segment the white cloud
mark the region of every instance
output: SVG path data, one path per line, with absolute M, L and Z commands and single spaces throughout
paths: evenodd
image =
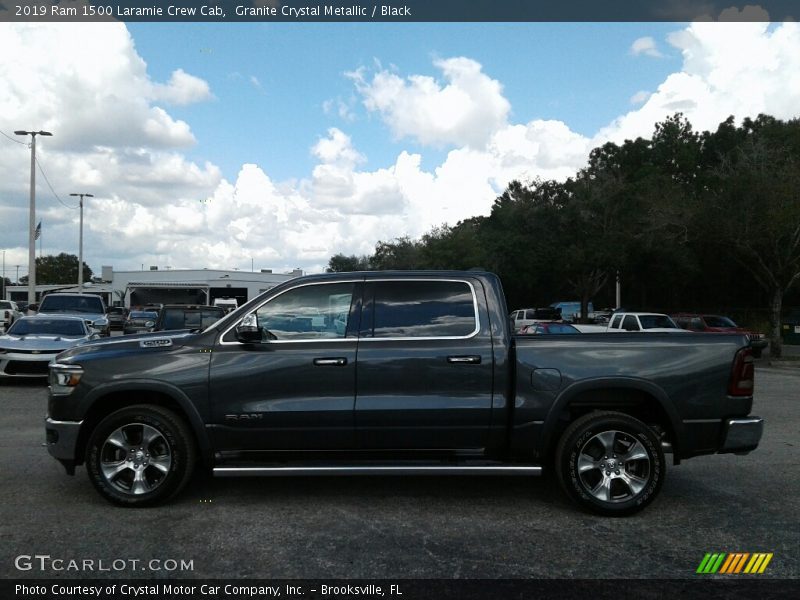
M 0 129 L 7 132 L 20 127 L 52 129 L 57 136 L 44 140 L 36 150 L 50 178 L 61 190 L 114 190 L 111 196 L 87 200 L 86 220 L 88 259 L 93 269 L 110 262 L 119 268 L 155 264 L 177 267 L 249 267 L 250 258 L 263 267 L 321 269 L 333 253 L 371 253 L 377 240 L 405 235 L 418 236 L 435 226 L 490 212 L 493 201 L 511 179 L 566 178 L 585 165 L 590 149 L 605 142 L 651 135 L 655 123 L 681 110 L 697 129 L 714 128 L 731 113 L 740 118 L 766 112 L 781 118 L 796 117 L 800 106 L 800 27 L 793 23 L 695 23 L 669 36 L 667 41 L 683 58 L 682 68 L 668 76 L 651 92 L 639 91 L 630 100 L 635 106 L 590 137 L 576 133 L 564 121 L 535 119 L 515 124 L 501 85 L 474 60 L 462 57 L 434 61 L 439 78 L 426 74 L 402 74 L 396 66 L 351 74 L 356 93 L 368 111 L 380 117 L 395 137 L 448 149 L 440 163 L 426 168 L 423 155 L 400 150 L 395 159 L 373 167 L 348 132 L 334 127 L 305 142 L 316 162 L 312 169 L 288 183 L 277 182 L 258 164 L 244 164 L 234 179 L 226 180 L 216 165 L 189 161 L 180 150 L 195 140 L 188 124 L 173 118 L 165 108 L 156 105 L 159 90 L 172 89 L 177 99 L 210 97 L 190 80 L 174 76 L 162 88 L 151 80 L 123 24 L 91 25 L 91 35 L 53 25 L 0 25 L 0 56 L 23 57 L 0 62 Z M 8 142 L 0 144 L 0 246 L 9 248 L 7 265 L 26 264 L 28 148 Z M 74 252 L 77 245 L 77 212 L 63 209 L 40 187 L 45 248 Z M 332 115 L 355 103 L 336 98 L 322 107 Z
M 655 123 L 676 112 L 683 112 L 696 130 L 715 129 L 720 122 L 732 114 L 739 119 L 764 113 L 785 119 L 797 117 L 800 104 L 800 25 L 790 22 L 774 25 L 758 22 L 740 23 L 697 22 L 670 35 L 667 41 L 682 54 L 683 60 L 681 71 L 670 74 L 641 107 L 616 119 L 594 137 L 595 144 L 611 139 L 617 142 L 651 134 Z
M 635 56 L 644 54 L 644 55 L 656 58 L 662 58 L 663 54 L 658 49 L 655 40 L 651 37 L 641 37 L 637 39 L 632 43 L 630 51 Z
M 155 84 L 153 87 L 153 97 L 157 100 L 162 100 L 172 104 L 183 105 L 209 100 L 213 97 L 210 90 L 208 83 L 201 79 L 187 73 L 181 69 L 178 69 L 173 72 L 169 82 L 166 84 Z M 257 79 L 251 77 L 251 82 L 260 87 Z
M 425 145 L 442 146 L 446 145 L 482 147 L 493 133 L 506 124 L 511 105 L 502 94 L 502 84 L 483 73 L 480 63 L 465 57 L 437 60 L 434 64 L 443 74 L 445 85 L 430 76 L 413 75 L 404 80 L 388 70 L 383 69 L 373 74 L 369 80 L 363 69 L 350 74 L 353 79 L 367 109 L 380 115 L 398 139 L 410 137 Z

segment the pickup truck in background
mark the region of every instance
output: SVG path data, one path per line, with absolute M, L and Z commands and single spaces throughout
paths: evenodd
M 50 394 L 45 428 L 48 451 L 73 475 L 77 465 L 85 464 L 91 482 L 103 497 L 122 506 L 144 506 L 168 500 L 183 488 L 198 462 L 218 476 L 410 474 L 415 475 L 537 475 L 552 468 L 566 494 L 583 508 L 603 515 L 622 516 L 641 510 L 656 498 L 666 475 L 665 451 L 674 463 L 708 453 L 746 453 L 758 447 L 764 420 L 752 415 L 754 369 L 745 335 L 659 334 L 513 335 L 500 279 L 491 273 L 410 271 L 327 274 L 295 278 L 265 292 L 199 332 L 148 333 L 86 344 L 60 354 L 50 366 Z
M 102 336 L 110 337 L 110 324 L 106 314 L 107 310 L 102 298 L 95 294 L 66 293 L 55 292 L 46 295 L 41 301 L 38 308 L 38 314 L 47 315 L 77 316 L 83 318 L 87 325 L 94 329 Z

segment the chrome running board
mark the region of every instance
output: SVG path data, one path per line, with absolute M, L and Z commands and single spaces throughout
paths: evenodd
M 307 466 L 255 467 L 231 466 L 227 467 L 214 467 L 213 472 L 214 476 L 222 477 L 233 476 L 324 476 L 347 475 L 481 475 L 504 476 L 532 476 L 541 475 L 543 467 L 530 465 L 474 466 L 442 466 L 428 465 L 406 466 L 391 466 L 351 465 L 349 466 Z

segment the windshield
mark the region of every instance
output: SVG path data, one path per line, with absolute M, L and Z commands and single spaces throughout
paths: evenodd
M 39 312 L 42 313 L 62 313 L 66 312 L 73 313 L 100 314 L 105 313 L 102 301 L 98 296 L 64 296 L 48 295 L 43 299 Z
M 732 320 L 726 317 L 718 316 L 704 316 L 704 319 L 708 327 L 719 328 L 736 328 L 737 326 Z
M 678 328 L 671 318 L 665 315 L 640 315 L 639 320 L 643 329 L 666 328 Z
M 31 319 L 21 319 L 15 322 L 8 330 L 8 334 L 20 336 L 34 334 L 80 337 L 87 335 L 84 324 L 80 320 L 74 319 L 53 319 L 33 318 Z
M 133 320 L 134 319 L 155 320 L 158 316 L 157 313 L 148 311 L 135 311 L 130 313 L 129 319 Z

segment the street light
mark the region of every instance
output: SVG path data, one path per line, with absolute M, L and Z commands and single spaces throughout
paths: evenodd
M 52 133 L 45 131 L 30 131 L 18 130 L 14 132 L 17 135 L 31 135 L 31 162 L 30 185 L 29 232 L 29 264 L 28 287 L 28 300 L 29 304 L 36 304 L 36 276 L 35 253 L 35 152 L 36 144 L 35 140 L 37 135 L 46 136 L 52 136 Z
M 78 282 L 79 294 L 82 294 L 83 290 L 83 269 L 82 271 L 83 262 L 82 258 L 83 254 L 83 201 L 84 197 L 95 197 L 91 194 L 87 193 L 71 193 L 70 196 L 79 196 L 80 198 L 79 204 L 80 208 L 80 222 L 79 245 L 78 272 Z

